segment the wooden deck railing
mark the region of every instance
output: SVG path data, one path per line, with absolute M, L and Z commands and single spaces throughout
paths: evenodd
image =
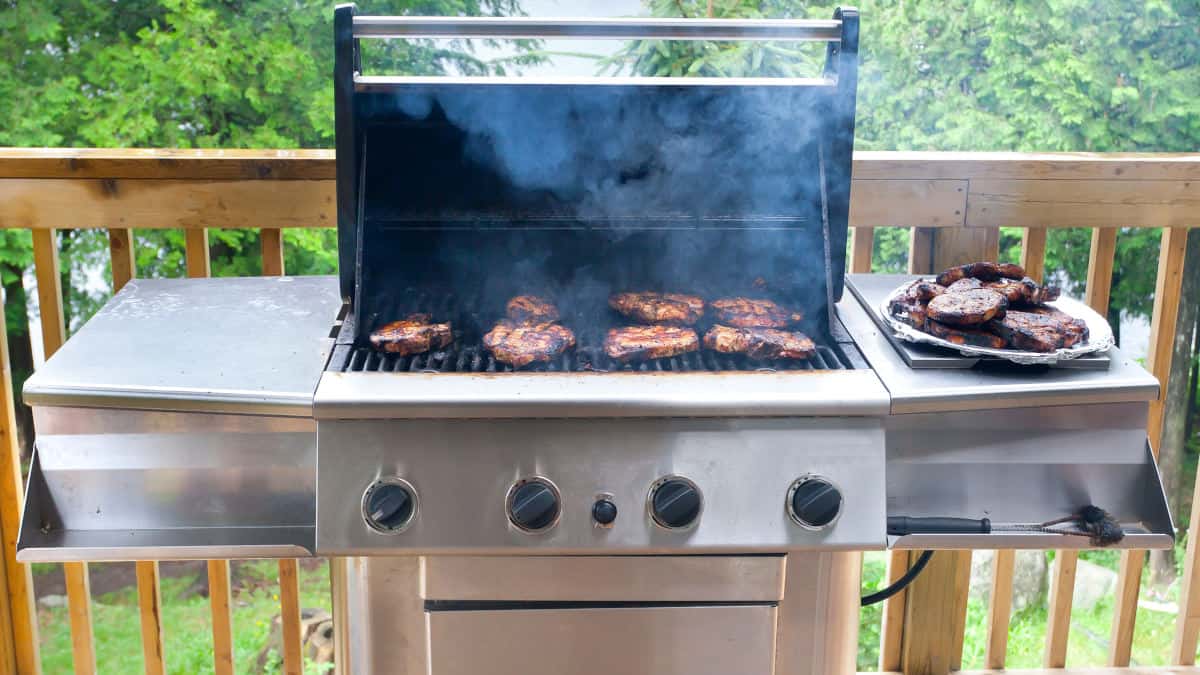
M 1093 228 L 1085 300 L 1103 315 L 1109 302 L 1119 227 L 1163 228 L 1147 367 L 1164 385 L 1169 374 L 1188 228 L 1200 224 L 1200 155 L 983 154 L 975 153 L 857 153 L 854 168 L 851 267 L 856 272 L 870 271 L 875 227 L 912 227 L 909 270 L 921 274 L 966 260 L 998 257 L 999 227 L 1023 227 L 1021 262 L 1035 279 L 1043 275 L 1048 227 Z M 55 228 L 102 228 L 108 231 L 115 289 L 136 275 L 132 228 L 184 228 L 188 276 L 209 275 L 207 228 L 261 227 L 263 274 L 284 274 L 282 228 L 334 226 L 334 158 L 329 151 L 212 151 L 0 149 L 0 227 L 32 229 L 45 354 L 50 355 L 66 340 Z M 884 608 L 879 670 L 941 674 L 961 666 L 971 553 L 952 551 L 935 554 L 929 570 L 905 592 L 889 600 Z M 0 613 L 0 672 L 39 673 L 31 573 L 14 559 L 21 490 L 7 354 L 0 339 L 0 502 L 0 531 L 4 547 Z M 1200 671 L 1171 667 L 1129 669 L 1144 551 L 1122 554 L 1108 665 L 1127 675 Z M 1078 554 L 1059 550 L 1052 573 L 1043 666 L 1050 671 L 1064 667 Z M 994 565 L 985 660 L 987 668 L 1004 668 L 1011 614 L 1014 553 L 1001 550 Z M 1187 666 L 1194 662 L 1200 625 L 1200 567 L 1193 538 L 1188 545 L 1174 648 L 1162 661 Z M 77 673 L 95 672 L 87 565 L 65 564 L 75 667 Z M 147 673 L 162 673 L 164 664 L 157 563 L 140 560 L 136 575 Z M 209 561 L 215 672 L 233 672 L 229 562 Z M 285 672 L 302 673 L 296 561 L 279 562 Z M 1148 433 L 1157 449 L 1163 426 L 1161 400 L 1152 404 Z M 896 579 L 908 565 L 908 552 L 893 552 L 888 576 Z M 1193 508 L 1189 524 L 1200 526 L 1200 509 Z

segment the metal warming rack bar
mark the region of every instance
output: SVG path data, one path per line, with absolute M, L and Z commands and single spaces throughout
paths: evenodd
M 360 38 L 506 38 L 512 39 L 543 38 L 711 40 L 804 41 L 836 42 L 842 38 L 840 20 L 760 20 L 641 18 L 566 18 L 485 17 L 355 16 L 353 22 L 353 37 Z

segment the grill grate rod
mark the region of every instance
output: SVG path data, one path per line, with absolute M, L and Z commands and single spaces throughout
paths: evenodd
M 531 372 L 641 372 L 806 371 L 851 369 L 851 365 L 834 348 L 818 344 L 816 354 L 808 360 L 755 361 L 743 356 L 720 354 L 705 350 L 674 357 L 627 364 L 622 364 L 609 358 L 599 346 L 580 346 L 547 363 L 535 364 L 520 370 Z M 488 373 L 511 372 L 515 370 L 509 365 L 499 362 L 481 346 L 453 346 L 448 349 L 409 356 L 381 353 L 367 347 L 351 348 L 342 368 L 331 362 L 331 368 L 343 372 L 418 373 Z

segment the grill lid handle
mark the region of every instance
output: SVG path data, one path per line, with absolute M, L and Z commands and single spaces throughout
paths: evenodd
M 842 37 L 842 22 L 838 20 L 761 20 L 656 18 L 556 18 L 404 16 L 353 16 L 353 38 L 499 38 L 522 39 L 545 38 L 785 41 L 839 42 Z

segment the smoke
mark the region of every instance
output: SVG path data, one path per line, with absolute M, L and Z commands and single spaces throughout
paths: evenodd
M 612 291 L 649 289 L 700 293 L 707 296 L 765 293 L 756 280 L 766 280 L 770 295 L 819 316 L 824 305 L 825 283 L 817 146 L 824 143 L 830 182 L 848 181 L 849 157 L 838 158 L 828 149 L 833 130 L 828 90 L 780 85 L 604 84 L 587 86 L 496 83 L 477 85 L 431 85 L 372 95 L 367 104 L 365 251 L 371 287 L 361 301 L 374 309 L 369 325 L 406 310 L 403 289 L 435 281 L 461 294 L 475 295 L 485 324 L 512 294 L 531 292 L 554 296 L 567 315 L 603 316 L 605 299 Z M 834 224 L 845 241 L 845 213 Z

